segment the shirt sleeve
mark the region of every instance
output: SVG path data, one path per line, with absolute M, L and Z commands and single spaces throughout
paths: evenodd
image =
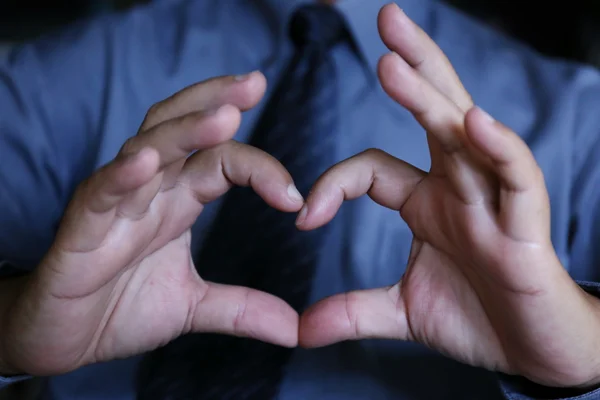
M 600 119 L 597 112 L 600 107 L 600 72 L 594 69 L 582 67 L 576 75 L 572 88 L 565 93 L 566 96 L 573 96 L 577 99 L 572 104 L 572 110 L 565 111 L 573 116 L 574 128 L 572 139 L 572 174 L 570 231 L 568 240 L 569 248 L 568 259 L 565 266 L 582 289 L 594 296 L 600 298 Z M 567 388 L 561 389 L 544 387 L 520 377 L 501 376 L 500 385 L 505 398 L 510 400 L 557 399 L 600 400 L 600 387 L 594 388 L 585 391 Z

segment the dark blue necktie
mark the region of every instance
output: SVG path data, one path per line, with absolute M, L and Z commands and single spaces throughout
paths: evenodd
M 256 126 L 249 143 L 264 150 L 279 160 L 288 169 L 301 193 L 306 195 L 318 177 L 335 162 L 335 149 L 338 117 L 336 68 L 330 53 L 332 47 L 348 36 L 342 17 L 333 7 L 311 3 L 296 10 L 290 22 L 290 34 L 296 51 Z M 300 312 L 306 307 L 317 260 L 328 226 L 309 232 L 301 232 L 295 226 L 295 215 L 274 210 L 248 188 L 234 188 L 227 194 L 202 251 L 197 258 L 199 271 L 204 279 L 215 282 L 248 286 L 269 292 L 283 299 Z M 284 368 L 293 350 L 253 340 L 214 334 L 197 334 L 181 338 L 152 354 L 144 363 L 139 382 L 138 400 L 239 399 L 269 400 L 276 396 Z

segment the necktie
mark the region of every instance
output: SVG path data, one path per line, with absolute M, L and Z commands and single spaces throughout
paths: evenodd
M 301 193 L 306 194 L 319 176 L 335 162 L 335 147 L 337 127 L 337 85 L 334 62 L 330 52 L 332 47 L 348 36 L 342 17 L 333 7 L 317 4 L 300 7 L 290 19 L 289 29 L 296 51 L 258 122 L 249 143 L 264 150 L 279 160 L 288 169 Z M 309 232 L 299 232 L 295 226 L 295 215 L 282 213 L 269 207 L 248 188 L 234 188 L 227 194 L 198 260 L 199 272 L 204 279 L 221 283 L 244 285 L 266 291 L 282 298 L 299 312 L 306 306 L 317 258 L 328 226 Z M 200 334 L 181 338 L 157 351 L 146 362 L 142 370 L 138 400 L 231 399 L 271 399 L 276 395 L 283 370 L 293 350 L 248 339 L 218 335 Z

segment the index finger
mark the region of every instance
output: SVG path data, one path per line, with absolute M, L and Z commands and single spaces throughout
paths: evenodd
M 225 104 L 230 104 L 243 111 L 254 107 L 260 100 L 264 94 L 266 87 L 266 80 L 263 74 L 257 71 L 241 76 L 224 76 L 212 78 L 187 87 L 168 98 L 153 105 L 148 112 L 139 131 L 145 131 L 163 122 L 180 117 L 193 112 L 220 107 Z
M 297 224 L 299 228 L 305 230 L 314 229 L 327 223 L 333 218 L 344 200 L 351 200 L 366 194 L 379 204 L 385 207 L 395 210 L 400 210 L 418 183 L 425 177 L 426 173 L 413 166 L 378 149 L 370 149 L 346 160 L 334 166 L 322 175 L 312 189 L 305 206 L 298 217 Z
M 160 169 L 173 163 L 184 160 L 195 151 L 215 146 L 232 138 L 235 134 L 241 122 L 240 110 L 233 106 L 227 104 L 212 112 L 193 112 L 186 115 L 168 120 L 153 127 L 143 134 L 135 136 L 127 140 L 120 150 L 120 155 L 125 155 L 135 153 L 144 148 L 153 148 L 160 154 Z

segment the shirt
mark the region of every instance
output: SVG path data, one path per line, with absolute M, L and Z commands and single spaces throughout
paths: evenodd
M 292 52 L 285 25 L 301 0 L 163 0 L 120 14 L 83 22 L 13 50 L 0 65 L 0 259 L 4 261 L 4 273 L 33 269 L 51 244 L 62 213 L 77 184 L 114 157 L 125 140 L 136 133 L 148 107 L 188 85 L 218 75 L 245 73 L 259 68 L 268 78 L 271 90 Z M 436 0 L 397 0 L 398 5 L 438 43 L 450 59 L 476 103 L 520 134 L 527 141 L 544 173 L 552 205 L 552 238 L 557 254 L 574 279 L 587 282 L 586 287 L 593 291 L 600 276 L 600 127 L 600 75 L 596 70 L 566 61 L 547 58 Z M 330 399 L 511 399 L 545 397 L 543 388 L 518 379 L 512 379 L 457 363 L 417 344 L 382 340 L 366 340 L 295 352 L 279 392 L 282 400 L 313 398 Z M 336 156 L 339 161 L 371 147 L 382 149 L 427 171 L 430 160 L 424 132 L 409 113 L 386 96 L 376 78 L 377 59 L 387 51 L 377 33 L 376 19 L 384 0 L 341 0 L 336 6 L 347 21 L 358 51 L 348 44 L 336 47 L 333 52 L 342 88 L 339 99 L 342 115 Z M 395 284 L 405 269 L 412 233 L 395 212 L 382 208 L 365 197 L 346 203 L 332 223 L 332 233 L 318 262 L 310 302 L 342 291 Z M 134 376 L 140 357 L 88 366 L 68 374 L 49 379 L 44 398 L 56 400 L 134 400 Z M 193 229 L 193 248 L 198 249 L 217 207 L 217 202 L 208 205 Z M 266 101 L 245 114 L 236 139 L 245 142 Z M 600 391 L 588 393 L 586 399 L 600 398 Z

